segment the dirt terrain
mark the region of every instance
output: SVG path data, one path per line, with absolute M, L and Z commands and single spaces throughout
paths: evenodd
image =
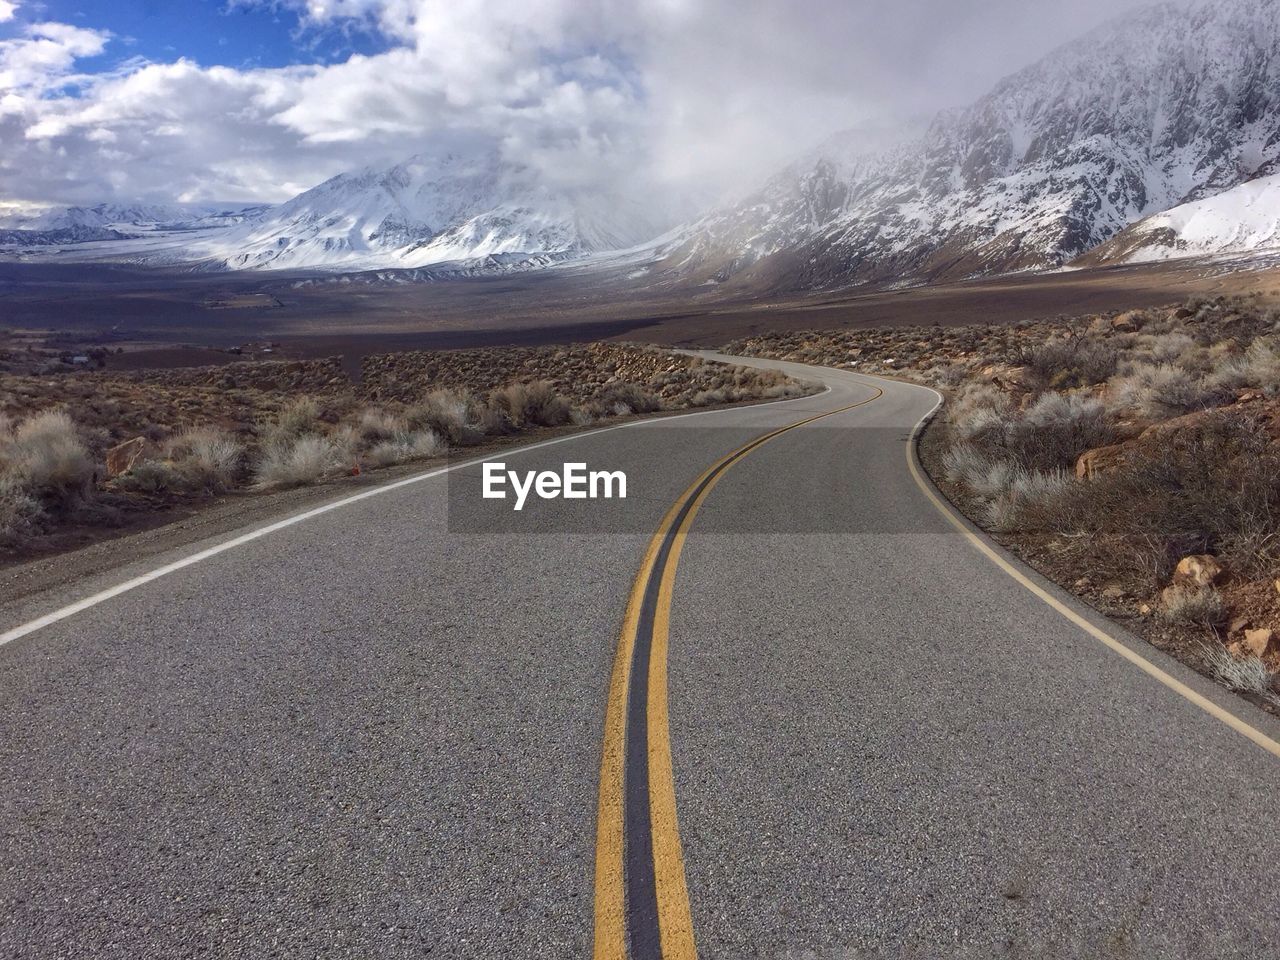
M 812 329 L 851 329 L 939 324 L 1005 323 L 1151 306 L 1199 293 L 1255 293 L 1280 298 L 1280 270 L 1235 270 L 1231 264 L 1186 262 L 1021 275 L 899 290 L 862 289 L 793 300 L 724 299 L 713 286 L 694 294 L 646 286 L 621 270 L 588 272 L 580 268 L 442 282 L 395 283 L 371 278 L 279 273 L 213 274 L 145 270 L 122 266 L 0 263 L 0 330 L 41 331 L 55 351 L 104 348 L 107 369 L 210 364 L 237 360 L 232 351 L 297 359 L 336 356 L 356 375 L 363 355 L 411 350 L 623 340 L 690 346 L 712 346 L 757 333 Z

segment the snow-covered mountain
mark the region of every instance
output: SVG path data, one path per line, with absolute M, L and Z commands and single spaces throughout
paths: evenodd
M 922 138 L 885 148 L 845 134 L 779 173 L 753 195 L 694 224 L 656 251 L 668 276 L 696 282 L 733 282 L 769 288 L 820 288 L 869 282 L 903 283 L 1060 266 L 1150 214 L 1213 195 L 1280 168 L 1280 4 L 1272 0 L 1215 0 L 1190 6 L 1163 4 L 1121 17 L 1004 80 L 972 106 L 938 115 Z
M 155 234 L 224 228 L 260 214 L 267 208 L 262 205 L 210 204 L 136 204 L 102 203 L 90 206 L 64 206 L 0 204 L 0 245 L 19 248 L 63 248 L 105 241 L 125 241 Z
M 1180 205 L 1143 219 L 1123 230 L 1110 240 L 1086 254 L 1078 263 L 1091 265 L 1118 262 L 1145 262 L 1186 257 L 1273 252 L 1280 248 L 1280 173 L 1248 181 L 1219 194 Z
M 198 229 L 230 225 L 261 213 L 266 207 L 262 205 L 175 203 L 166 204 L 144 203 L 135 204 L 101 203 L 90 206 L 22 206 L 0 207 L 0 230 L 41 232 L 111 230 L 122 233 L 157 230 Z
M 441 266 L 447 275 L 460 276 L 499 270 L 535 269 L 581 255 L 632 248 L 663 233 L 691 212 L 686 197 L 640 199 L 597 191 L 555 189 L 531 167 L 504 160 L 496 149 L 472 154 L 420 155 L 389 168 L 370 168 L 337 176 L 281 204 L 240 209 L 219 205 L 102 205 L 34 210 L 0 205 L 0 246 L 20 248 L 17 254 L 29 259 L 45 247 L 61 259 L 126 260 L 137 263 L 192 266 L 207 270 L 317 270 L 334 272 L 413 271 Z
M 335 177 L 236 226 L 195 240 L 181 253 L 182 258 L 220 264 L 230 269 L 318 269 L 369 270 L 419 267 L 518 255 L 572 255 L 628 248 L 655 237 L 673 224 L 661 205 L 600 193 L 574 193 L 551 188 L 530 168 L 504 161 L 496 151 L 473 155 L 419 156 L 385 170 L 372 168 Z
M 42 257 L 41 243 L 59 257 L 117 258 L 211 269 L 284 269 L 431 277 L 541 267 L 590 254 L 626 253 L 587 261 L 645 284 L 801 291 L 870 283 L 900 285 L 1015 271 L 1059 268 L 1094 250 L 1097 258 L 1146 257 L 1242 249 L 1272 244 L 1279 191 L 1265 179 L 1280 172 L 1280 0 L 1203 0 L 1155 6 L 1120 17 L 1007 78 L 976 102 L 904 131 L 845 131 L 780 172 L 747 197 L 675 230 L 681 201 L 649 195 L 639 198 L 555 187 L 536 171 L 493 152 L 416 157 L 395 166 L 342 174 L 275 207 L 241 210 L 104 205 L 44 212 L 19 222 L 0 209 L 0 244 L 20 247 L 20 258 Z

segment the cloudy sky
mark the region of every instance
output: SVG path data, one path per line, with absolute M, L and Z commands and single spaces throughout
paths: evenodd
M 1141 0 L 622 0 L 0 0 L 0 201 L 79 202 L 102 200 L 281 200 L 345 169 L 435 150 L 496 147 L 556 179 L 580 185 L 604 181 L 702 186 L 719 193 L 744 188 L 828 133 L 851 126 L 892 122 L 972 100 L 1003 76 Z

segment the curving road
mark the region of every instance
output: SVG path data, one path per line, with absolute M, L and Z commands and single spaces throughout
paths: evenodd
M 927 389 L 835 371 L 751 360 L 822 380 L 830 390 L 813 398 L 611 428 L 504 454 L 509 469 L 558 469 L 569 459 L 628 475 L 626 500 L 533 500 L 517 514 L 506 501 L 481 500 L 479 465 L 435 473 L 274 528 L 215 540 L 0 612 L 0 957 L 657 957 L 1262 957 L 1280 941 L 1280 843 L 1273 822 L 1280 775 L 1278 724 L 1086 611 L 955 524 L 913 474 L 907 439 L 937 400 Z M 133 580 L 127 590 L 72 605 Z

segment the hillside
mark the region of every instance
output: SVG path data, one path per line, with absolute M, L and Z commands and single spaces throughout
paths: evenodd
M 774 177 L 753 195 L 696 223 L 658 251 L 665 274 L 678 280 L 793 289 L 826 288 L 872 282 L 898 284 L 1059 267 L 1151 213 L 1220 193 L 1275 169 L 1280 152 L 1280 7 L 1265 0 L 1230 0 L 1194 6 L 1159 5 L 1115 20 L 1002 81 L 976 104 L 939 115 L 921 138 L 885 149 L 842 135 Z
M 1244 183 L 1220 194 L 1178 206 L 1146 218 L 1126 228 L 1106 243 L 1088 253 L 1078 262 L 1082 265 L 1096 265 L 1117 262 L 1143 262 L 1198 256 L 1256 254 L 1280 248 L 1280 175 L 1272 175 Z

